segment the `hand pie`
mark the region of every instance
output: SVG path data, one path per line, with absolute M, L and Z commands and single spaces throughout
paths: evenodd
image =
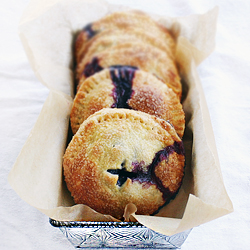
M 181 185 L 184 173 L 184 163 L 185 159 L 183 143 L 176 133 L 174 129 L 168 122 L 156 117 L 143 112 L 125 109 L 113 109 L 109 108 L 100 110 L 86 119 L 82 124 L 68 146 L 64 156 L 63 164 L 65 179 L 68 188 L 76 203 L 81 204 L 85 204 L 97 211 L 103 214 L 108 214 L 120 219 L 122 218 L 125 206 L 132 201 L 137 207 L 137 213 L 148 215 L 152 214 L 176 195 Z
M 179 99 L 174 92 L 161 81 L 149 73 L 142 71 L 130 66 L 114 66 L 103 70 L 86 79 L 81 85 L 75 97 L 70 117 L 73 134 L 76 133 L 82 122 L 95 112 L 103 108 L 124 108 L 138 110 L 161 118 L 168 121 L 172 124 L 180 138 L 183 136 L 185 124 L 185 119 L 181 104 Z
M 82 54 L 82 52 L 85 48 L 86 43 L 96 36 L 95 35 L 99 34 L 106 30 L 125 29 L 130 27 L 143 29 L 145 31 L 150 31 L 151 35 L 158 39 L 163 40 L 165 44 L 169 47 L 171 55 L 172 57 L 175 52 L 175 42 L 172 36 L 166 28 L 160 25 L 156 22 L 150 17 L 144 13 L 137 11 L 126 11 L 124 12 L 116 12 L 106 16 L 101 19 L 94 22 L 84 27 L 82 31 L 79 34 L 75 42 L 74 51 L 77 63 L 79 62 Z
M 130 42 L 108 48 L 89 57 L 84 57 L 78 65 L 76 69 L 76 76 L 77 80 L 86 78 L 101 70 L 110 66 L 117 65 L 129 65 L 140 69 L 155 75 L 171 88 L 180 98 L 182 93 L 182 88 L 177 68 L 173 60 L 170 59 L 168 55 L 164 53 L 159 49 L 151 45 L 145 43 L 137 42 Z M 80 87 L 79 83 L 77 89 Z
M 156 37 L 149 31 L 136 27 L 125 27 L 127 28 L 113 29 L 108 29 L 101 32 L 97 34 L 91 39 L 87 41 L 78 53 L 77 62 L 79 64 L 84 56 L 88 57 L 104 50 L 113 46 L 126 43 L 133 41 L 134 42 L 139 41 L 156 47 L 162 51 L 162 53 L 166 53 L 171 59 L 174 59 L 171 50 L 168 45 L 164 41 L 164 40 Z

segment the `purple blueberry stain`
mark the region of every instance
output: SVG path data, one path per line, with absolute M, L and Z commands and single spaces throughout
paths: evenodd
M 82 29 L 86 34 L 88 39 L 90 39 L 97 34 L 97 32 L 93 30 L 92 25 L 92 23 L 91 23 L 87 25 Z
M 141 184 L 143 183 L 154 184 L 150 182 L 152 181 L 151 174 L 149 172 L 148 166 L 145 167 L 145 162 L 143 161 L 140 162 L 132 162 L 133 169 L 132 170 L 133 173 L 136 173 L 136 177 L 131 180 L 133 181 L 137 181 L 141 183 Z M 146 171 L 144 170 L 145 168 L 146 170 Z
M 180 155 L 184 155 L 185 153 L 184 146 L 182 141 L 177 142 L 175 141 L 173 145 L 168 146 L 165 148 L 161 150 L 156 153 L 154 158 L 152 162 L 148 167 L 148 174 L 152 176 L 151 177 L 152 183 L 156 185 L 158 189 L 162 192 L 163 196 L 163 199 L 166 200 L 174 194 L 174 193 L 169 190 L 169 188 L 166 188 L 163 184 L 161 180 L 155 175 L 155 169 L 160 163 L 161 162 L 168 159 L 170 154 L 174 153 L 175 152 Z
M 131 66 L 115 65 L 109 67 L 111 80 L 114 86 L 112 93 L 113 99 L 114 97 L 114 102 L 111 107 L 112 108 L 124 108 L 131 109 L 127 102 L 130 99 L 133 92 L 132 88 L 133 80 L 135 75 L 135 71 L 139 68 Z M 104 68 L 100 65 L 98 57 L 93 57 L 93 58 L 90 62 L 86 64 L 82 73 L 86 78 L 91 76 L 100 71 Z
M 137 68 L 132 66 L 115 65 L 110 67 L 110 75 L 114 86 L 112 96 L 113 94 L 114 101 L 113 106 L 112 104 L 111 108 L 124 108 L 131 109 L 127 102 L 130 99 L 133 92 L 132 87 L 133 81 Z
M 126 169 L 124 168 L 120 169 L 112 169 L 106 170 L 110 173 L 113 174 L 118 175 L 117 185 L 121 187 L 127 180 L 128 178 L 133 179 L 135 176 L 136 178 L 136 173 L 126 171 Z
M 120 187 L 126 182 L 128 178 L 132 180 L 132 183 L 136 181 L 142 184 L 146 188 L 154 184 L 162 193 L 164 201 L 168 199 L 175 194 L 164 186 L 160 179 L 156 176 L 155 172 L 155 168 L 163 161 L 168 159 L 170 154 L 175 152 L 180 155 L 184 155 L 185 153 L 184 146 L 182 141 L 177 142 L 175 141 L 173 145 L 168 146 L 161 150 L 157 152 L 150 165 L 146 166 L 144 161 L 138 162 L 132 162 L 133 168 L 131 172 L 127 171 L 124 166 L 124 162 L 121 166 L 123 167 L 120 169 L 111 169 L 107 170 L 109 173 L 118 175 L 118 180 L 116 184 Z
M 89 77 L 98 72 L 102 70 L 103 69 L 100 65 L 99 63 L 99 59 L 96 57 L 94 57 L 91 62 L 90 62 L 86 64 L 82 74 L 86 77 Z

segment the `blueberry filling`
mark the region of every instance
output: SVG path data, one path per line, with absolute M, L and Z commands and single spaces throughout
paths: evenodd
M 94 36 L 95 36 L 97 32 L 92 29 L 92 24 L 91 23 L 87 25 L 82 29 L 87 35 L 87 38 L 90 39 Z
M 160 162 L 168 159 L 169 155 L 175 152 L 180 155 L 184 155 L 185 153 L 184 146 L 182 141 L 177 142 L 175 141 L 173 145 L 168 146 L 165 148 L 157 152 L 151 164 L 146 167 L 147 171 L 143 171 L 143 165 L 146 165 L 143 161 L 139 163 L 139 162 L 132 162 L 133 168 L 132 172 L 128 172 L 123 166 L 125 164 L 122 164 L 122 169 L 111 169 L 107 170 L 109 173 L 118 175 L 118 178 L 117 185 L 121 187 L 127 180 L 129 177 L 133 182 L 137 181 L 143 184 L 147 184 L 143 186 L 153 185 L 157 185 L 156 186 L 162 193 L 164 201 L 165 200 L 169 199 L 174 193 L 172 193 L 169 189 L 169 188 L 164 187 L 163 183 L 161 181 L 155 174 L 155 169 L 156 167 Z
M 115 86 L 113 90 L 113 97 L 115 101 L 111 107 L 114 108 L 124 108 L 131 109 L 127 102 L 130 99 L 133 92 L 132 87 L 134 76 L 137 69 L 136 67 L 128 66 L 116 65 L 110 67 L 110 74 L 112 81 L 113 85 Z
M 90 63 L 86 64 L 86 65 L 83 71 L 83 75 L 86 77 L 89 77 L 98 72 L 102 70 L 103 68 L 99 65 L 99 61 L 97 57 L 94 57 Z
M 111 169 L 107 170 L 109 173 L 118 175 L 117 185 L 121 187 L 127 180 L 127 178 L 128 178 L 132 179 L 136 177 L 136 173 L 126 171 L 126 169 L 124 168 L 120 169 Z
M 169 188 L 166 188 L 161 181 L 155 174 L 155 169 L 158 164 L 163 161 L 168 159 L 169 155 L 175 152 L 180 155 L 184 155 L 185 153 L 184 146 L 182 141 L 176 142 L 175 140 L 174 144 L 167 147 L 161 150 L 156 153 L 154 158 L 152 162 L 148 167 L 148 174 L 151 175 L 151 182 L 149 183 L 155 184 L 160 191 L 161 191 L 163 195 L 163 199 L 166 200 L 174 194 L 174 193 L 169 190 Z
M 131 109 L 127 103 L 133 93 L 132 86 L 134 76 L 137 69 L 136 67 L 128 66 L 115 65 L 110 67 L 110 76 L 112 80 L 113 85 L 115 86 L 112 94 L 115 102 L 112 104 L 111 108 L 124 108 Z M 96 57 L 94 57 L 91 62 L 90 62 L 86 64 L 82 74 L 87 78 L 98 72 L 102 70 L 103 68 L 99 63 L 99 59 Z

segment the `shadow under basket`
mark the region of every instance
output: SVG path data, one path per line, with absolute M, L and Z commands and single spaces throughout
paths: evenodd
M 135 248 L 140 249 L 144 248 L 159 249 L 179 249 L 186 239 L 192 229 L 171 236 L 167 236 L 156 232 L 148 228 L 137 222 L 98 222 L 76 221 L 58 221 L 50 219 L 50 224 L 55 227 L 58 227 L 72 244 L 76 248 Z

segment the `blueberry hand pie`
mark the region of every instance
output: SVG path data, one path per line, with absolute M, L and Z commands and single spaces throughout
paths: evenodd
M 74 101 L 71 113 L 71 125 L 73 133 L 76 133 L 82 122 L 95 112 L 103 108 L 124 108 L 138 110 L 161 118 L 168 121 L 172 124 L 180 138 L 183 136 L 185 123 L 184 114 L 180 100 L 174 92 L 161 81 L 151 74 L 130 66 L 113 66 L 93 75 L 82 82 L 74 100 Z
M 65 178 L 67 186 L 73 197 L 76 203 L 80 203 L 85 204 L 97 211 L 104 214 L 109 214 L 119 219 L 122 218 L 124 209 L 127 204 L 131 202 L 137 206 L 137 214 L 151 215 L 167 202 L 175 196 L 181 185 L 184 173 L 184 148 L 181 140 L 172 126 L 166 121 L 143 112 L 126 109 L 109 108 L 105 108 L 88 117 L 82 124 L 68 146 L 65 153 L 63 164 Z
M 85 26 L 79 34 L 76 40 L 75 45 L 75 56 L 77 64 L 80 60 L 82 53 L 85 49 L 85 45 L 94 38 L 98 35 L 107 30 L 111 30 L 131 28 L 137 28 L 141 29 L 145 31 L 150 31 L 151 35 L 163 41 L 168 45 L 171 56 L 173 56 L 175 52 L 175 42 L 173 38 L 169 32 L 166 28 L 160 25 L 153 20 L 147 15 L 141 12 L 137 11 L 128 11 L 124 12 L 116 12 L 106 16 L 101 19 L 94 22 Z
M 161 50 L 149 44 L 144 43 L 140 42 L 129 42 L 110 47 L 100 52 L 98 52 L 93 55 L 85 57 L 82 60 L 78 65 L 76 69 L 76 76 L 77 80 L 84 79 L 100 71 L 105 68 L 115 65 L 129 65 L 140 69 L 150 73 L 154 75 L 160 79 L 171 88 L 180 97 L 182 92 L 182 88 L 177 68 L 174 61 L 170 59 L 168 55 Z M 81 82 L 79 82 L 78 89 L 79 89 Z
M 182 87 L 175 57 L 175 40 L 167 29 L 142 12 L 133 11 L 113 13 L 85 26 L 78 35 L 74 44 L 74 59 L 75 63 L 74 74 L 77 86 L 77 91 L 70 116 L 71 127 L 74 135 L 66 149 L 63 160 L 63 167 L 66 184 L 74 199 L 75 203 L 87 205 L 98 212 L 111 215 L 118 219 L 122 219 L 125 206 L 131 202 L 136 205 L 138 214 L 147 215 L 154 215 L 163 206 L 175 197 L 182 183 L 184 174 L 185 156 L 183 143 L 181 139 L 184 133 L 185 121 L 185 116 L 180 102 L 182 94 Z
M 91 39 L 84 43 L 78 53 L 76 60 L 77 63 L 80 63 L 83 57 L 88 57 L 95 54 L 95 53 L 100 52 L 108 48 L 133 41 L 134 43 L 139 41 L 156 47 L 162 51 L 162 53 L 166 53 L 169 57 L 173 59 L 173 53 L 168 45 L 161 39 L 157 37 L 149 31 L 136 27 L 129 27 L 117 29 L 108 29 L 101 32 L 97 34 Z

